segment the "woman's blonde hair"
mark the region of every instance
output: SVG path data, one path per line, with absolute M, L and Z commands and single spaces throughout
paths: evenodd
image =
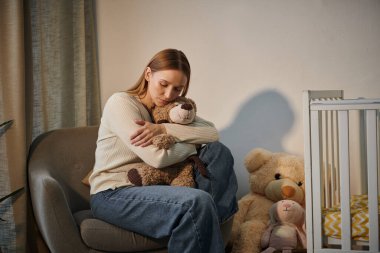
M 148 88 L 148 83 L 145 78 L 145 70 L 149 67 L 153 73 L 158 71 L 167 70 L 178 70 L 184 73 L 187 78 L 187 81 L 181 93 L 181 96 L 185 96 L 187 93 L 189 87 L 190 77 L 191 72 L 190 65 L 187 58 L 183 52 L 179 50 L 175 49 L 166 49 L 159 52 L 155 55 L 153 57 L 149 62 L 145 68 L 142 74 L 136 83 L 131 88 L 126 91 L 128 94 L 141 97 L 145 96 Z

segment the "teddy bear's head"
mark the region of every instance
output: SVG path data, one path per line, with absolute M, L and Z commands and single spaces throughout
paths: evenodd
M 285 199 L 294 200 L 304 206 L 304 195 L 305 190 L 304 185 L 304 166 L 303 159 L 297 156 L 285 153 L 273 153 L 267 150 L 260 148 L 256 148 L 249 152 L 245 158 L 245 164 L 246 168 L 250 174 L 250 187 L 252 192 L 266 196 L 269 199 L 275 202 Z
M 191 123 L 194 119 L 196 115 L 196 106 L 194 101 L 188 98 L 182 97 L 178 97 L 177 99 L 169 103 L 164 106 L 158 107 L 154 107 L 152 111 L 153 119 L 157 124 L 164 123 L 168 123 L 187 124 Z

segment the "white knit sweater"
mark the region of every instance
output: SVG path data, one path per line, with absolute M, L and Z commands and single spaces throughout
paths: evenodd
M 129 169 L 136 163 L 144 162 L 156 168 L 161 168 L 182 161 L 191 155 L 196 154 L 195 144 L 203 144 L 218 140 L 218 134 L 216 129 L 212 123 L 197 116 L 194 122 L 188 125 L 170 124 L 164 124 L 167 133 L 175 137 L 177 143 L 167 150 L 159 149 L 151 145 L 147 147 L 141 147 L 135 146 L 130 143 L 130 137 L 140 126 L 133 121 L 136 119 L 141 119 L 152 122 L 152 120 L 148 112 L 140 101 L 135 97 L 130 95 L 125 92 L 119 92 L 112 95 L 108 100 L 104 108 L 98 135 L 94 169 L 89 179 L 92 194 L 108 189 L 113 189 L 124 186 L 131 185 L 126 175 Z

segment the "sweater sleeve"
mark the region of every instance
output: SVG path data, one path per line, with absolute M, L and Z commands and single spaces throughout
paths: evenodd
M 142 119 L 147 121 L 151 121 L 150 118 L 142 113 L 143 107 L 136 101 L 126 94 L 121 93 L 117 93 L 110 97 L 106 104 L 103 112 L 102 123 L 103 124 L 120 139 L 121 139 L 128 148 L 146 163 L 156 168 L 162 168 L 182 161 L 191 155 L 196 154 L 196 150 L 194 144 L 184 143 L 176 143 L 168 150 L 156 148 L 152 145 L 145 147 L 135 146 L 131 144 L 130 137 L 140 126 L 133 121 L 136 119 Z
M 185 125 L 166 123 L 164 124 L 167 133 L 175 137 L 177 142 L 183 142 L 195 144 L 203 144 L 215 141 L 219 139 L 218 133 L 213 123 L 201 118 L 201 117 L 196 116 L 195 120 L 192 123 Z

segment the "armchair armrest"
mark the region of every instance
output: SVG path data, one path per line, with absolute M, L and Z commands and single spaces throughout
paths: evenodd
M 30 190 L 35 217 L 41 233 L 51 252 L 60 253 L 73 252 L 78 253 L 90 251 L 85 244 L 81 241 L 80 232 L 71 212 L 65 193 L 58 181 L 46 173 L 38 173 L 39 171 L 35 171 L 35 173 L 29 175 L 29 180 Z

